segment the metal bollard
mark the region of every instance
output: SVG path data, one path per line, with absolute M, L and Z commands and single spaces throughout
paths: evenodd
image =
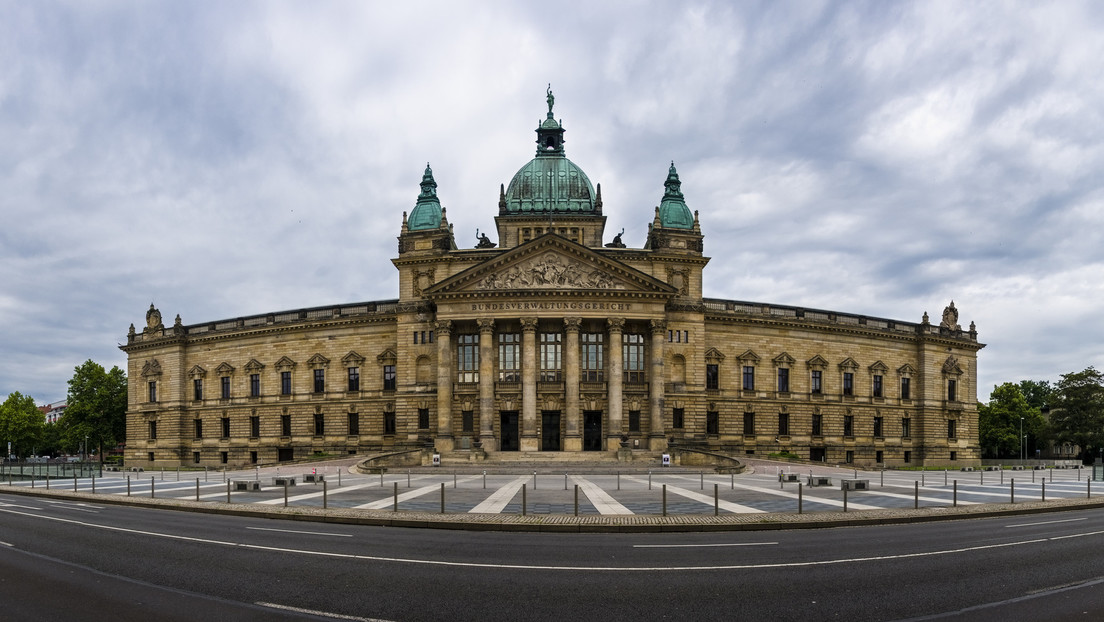
M 95 494 L 95 475 L 93 474 L 91 478 L 91 490 L 92 494 Z M 1045 481 L 1044 484 L 1045 486 Z
M 458 488 L 457 487 L 457 475 L 458 474 L 454 473 L 454 489 Z
M 443 514 L 445 513 L 445 484 L 443 481 L 440 486 L 440 513 Z
M 920 484 L 915 481 L 914 482 L 914 509 L 918 509 L 918 493 L 919 485 Z
M 946 486 L 948 482 L 948 471 L 949 470 L 945 469 L 945 478 L 944 485 Z
M 848 497 L 847 493 L 848 491 L 846 487 L 844 487 L 843 490 L 843 512 L 845 513 L 847 512 L 848 504 Z
M 522 483 L 522 505 L 521 512 L 522 516 L 525 516 L 527 511 L 527 494 L 526 485 Z
M 341 472 L 340 467 L 337 473 L 338 475 L 338 486 L 339 488 L 342 484 L 341 483 Z
M 483 479 L 483 489 L 486 489 L 486 473 L 485 469 L 482 473 Z
M 381 468 L 380 473 L 380 484 L 381 488 L 383 487 L 384 483 L 384 475 L 383 468 Z
M 618 470 L 617 475 L 617 490 L 620 491 L 620 473 Z
M 699 472 L 700 478 L 700 490 L 704 490 L 704 473 L 705 472 L 701 471 Z
M 1041 501 L 1044 502 L 1046 501 L 1045 492 L 1046 481 L 1044 478 L 1042 482 L 1041 495 Z
M 885 469 L 884 468 L 880 470 L 880 487 L 884 487 L 884 473 Z
M 579 513 L 579 488 L 578 484 L 574 484 L 574 516 L 578 517 Z
M 78 485 L 77 474 L 75 470 L 74 472 L 73 479 L 74 488 L 73 488 L 75 493 L 78 489 Z
M 176 481 L 180 481 L 180 469 L 178 465 L 176 468 Z
M 195 481 L 196 499 L 197 502 L 201 501 L 200 500 L 200 489 L 199 478 L 197 477 Z
M 1012 477 L 1010 485 L 1010 503 L 1015 504 L 1015 493 L 1014 495 L 1015 487 L 1015 479 Z
M 411 481 L 410 472 L 408 469 L 407 476 L 407 487 L 410 488 L 411 486 Z
M 957 507 L 957 480 L 954 480 L 953 485 L 953 507 Z
M 662 484 L 662 514 L 665 518 L 667 515 L 667 488 L 666 484 Z
M 564 490 L 567 490 L 568 482 L 568 476 L 565 472 L 564 477 Z
M 127 497 L 131 496 L 131 479 L 129 475 L 127 477 Z
M 922 485 L 926 486 L 926 472 L 922 470 L 921 475 L 922 473 L 921 485 Z
M 155 498 L 155 480 L 154 476 L 151 475 L 151 498 Z
M 799 481 L 798 486 L 798 513 L 799 515 L 803 513 L 803 486 Z
M 284 508 L 288 507 L 288 480 L 285 479 L 284 484 L 283 490 L 284 496 Z
M 652 473 L 650 470 L 648 473 L 648 490 L 652 490 Z
M 226 490 L 227 504 L 231 504 L 231 483 L 228 479 L 226 482 Z
M 718 484 L 714 483 L 714 515 L 719 517 L 719 495 Z
M 535 470 L 533 473 L 533 487 L 535 491 L 537 488 L 537 473 Z
M 323 480 L 323 508 L 326 509 L 328 508 L 328 482 L 325 480 Z
M 396 512 L 398 511 L 398 483 L 397 481 L 393 483 L 393 511 Z
M 1086 481 L 1087 487 L 1087 499 L 1091 499 L 1091 479 L 1087 479 Z
M 734 490 L 734 473 L 730 473 L 730 488 Z

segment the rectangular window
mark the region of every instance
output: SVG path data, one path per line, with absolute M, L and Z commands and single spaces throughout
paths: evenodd
M 851 415 L 844 415 L 844 427 L 843 432 L 844 436 L 853 436 L 854 434 L 853 423 L 854 417 Z
M 780 368 L 776 371 L 778 372 L 777 384 L 778 386 L 777 391 L 781 393 L 787 393 L 790 391 L 789 382 L 789 369 L 785 368 Z
M 779 413 L 778 418 L 778 434 L 781 436 L 789 436 L 789 417 L 788 413 Z
M 284 371 L 280 373 L 281 377 L 281 395 L 291 395 L 292 391 L 291 372 L 289 371 Z
M 848 465 L 854 462 L 854 451 L 848 450 L 845 454 L 845 461 Z
M 428 332 L 427 330 L 428 339 L 428 343 L 432 344 L 434 341 L 434 332 L 433 330 L 429 330 Z
M 879 450 L 877 451 L 876 452 L 876 463 L 880 464 L 884 462 L 884 452 L 880 450 Z
M 706 390 L 719 390 L 719 364 L 706 364 Z
M 148 384 L 148 392 L 149 402 L 157 402 L 157 385 L 156 381 L 150 381 Z
M 719 413 L 715 411 L 707 411 L 706 424 L 706 433 L 710 435 L 719 435 Z
M 754 413 L 749 412 L 745 412 L 743 419 L 743 434 L 748 435 L 755 435 L 755 420 Z
M 903 462 L 907 464 L 907 463 L 911 463 L 911 458 L 912 452 L 908 450 L 906 450 L 905 452 L 904 450 Z
M 228 452 L 224 451 L 220 452 L 220 460 L 222 464 L 227 464 L 228 462 Z
M 873 433 L 875 437 L 883 437 L 883 417 L 879 416 L 875 416 L 873 420 Z
M 854 378 L 853 373 L 849 372 L 845 372 L 843 375 L 843 395 L 848 396 L 853 395 L 854 387 Z
M 947 439 L 956 439 L 956 420 L 947 420 Z
M 499 333 L 498 338 L 498 382 L 516 383 L 521 381 L 520 372 L 521 368 L 520 351 L 521 336 L 516 333 Z
M 645 354 L 644 335 L 626 333 L 622 335 L 623 343 L 624 382 L 631 384 L 645 383 Z
M 810 392 L 813 394 L 822 394 L 822 371 L 816 370 L 811 371 L 810 384 Z
M 257 464 L 258 462 L 258 452 L 256 451 L 251 451 L 250 454 L 250 463 L 253 464 Z
M 672 411 L 672 428 L 680 429 L 684 427 L 684 409 L 680 408 L 674 408 Z
M 396 366 L 392 364 L 383 365 L 383 390 L 388 391 L 392 391 L 396 390 L 396 381 L 397 377 L 396 370 Z
M 221 428 L 222 434 L 221 438 L 230 438 L 231 434 L 230 417 L 222 417 L 221 420 Z
M 351 436 L 359 435 L 359 414 L 351 412 L 347 416 L 347 434 Z
M 462 433 L 474 433 L 474 412 L 469 410 L 469 411 L 461 411 L 461 429 Z
M 880 375 L 874 375 L 872 379 L 872 393 L 873 397 L 878 398 L 883 397 L 883 377 Z
M 154 456 L 154 452 L 148 452 L 147 454 L 147 458 L 149 462 L 153 462 L 155 458 Z
M 558 333 L 541 333 L 539 354 L 540 358 L 540 382 L 560 382 L 562 375 L 562 335 Z
M 291 415 L 281 415 L 281 435 L 286 437 L 287 436 L 291 436 Z
M 599 333 L 582 333 L 580 337 L 582 352 L 582 360 L 581 381 L 586 382 L 602 382 L 604 378 L 603 343 L 605 334 Z
M 901 393 L 900 398 L 906 400 L 910 399 L 910 377 L 901 377 Z
M 754 366 L 743 366 L 743 390 L 751 391 L 754 390 Z
M 260 426 L 259 416 L 254 415 L 250 417 L 250 437 L 255 438 L 259 438 Z
M 198 465 L 201 461 L 201 456 L 200 452 L 193 452 L 193 463 Z
M 313 393 L 323 393 L 325 390 L 325 370 L 321 368 L 313 369 Z
M 221 385 L 221 399 L 230 399 L 231 396 L 230 391 L 231 384 L 230 383 L 230 377 L 226 376 L 220 377 Z
M 384 431 L 384 435 L 394 435 L 396 432 L 396 416 L 394 412 L 385 412 L 383 417 Z
M 359 391 L 359 380 L 360 380 L 358 367 L 348 367 L 348 377 L 347 390 L 350 392 Z M 385 385 L 386 383 L 386 370 L 385 372 Z
M 321 413 L 314 413 L 314 436 L 322 436 L 325 434 L 324 415 Z
M 458 370 L 458 382 L 463 383 L 479 383 L 479 334 L 463 334 L 458 336 L 457 340 L 458 344 L 458 356 L 457 360 Z
M 150 440 L 157 440 L 157 421 L 148 421 L 148 434 Z
M 908 439 L 906 438 L 911 438 L 911 422 L 910 418 L 902 418 L 901 423 L 902 437 Z
M 429 408 L 418 408 L 418 429 L 422 430 L 426 430 L 430 428 L 429 415 Z
M 629 410 L 629 432 L 640 432 L 640 410 Z
M 957 381 L 952 379 L 948 380 L 947 387 L 947 401 L 957 401 Z
M 199 401 L 203 399 L 203 380 L 198 378 L 193 380 L 193 386 L 194 400 Z
M 822 436 L 822 415 L 818 414 L 814 414 L 812 417 L 812 423 L 811 434 L 814 436 Z
M 194 422 L 194 438 L 198 439 L 202 439 L 202 420 L 197 418 Z
M 259 374 L 250 374 L 250 395 L 253 397 L 258 397 L 261 395 L 260 378 Z

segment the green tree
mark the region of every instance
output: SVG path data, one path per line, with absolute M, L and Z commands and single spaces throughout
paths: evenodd
M 103 449 L 125 441 L 127 398 L 127 381 L 125 373 L 116 366 L 108 371 L 91 359 L 75 368 L 74 376 L 69 380 L 67 406 L 61 421 L 63 442 L 69 446 L 78 445 L 87 439 L 88 447 L 97 447 L 101 462 L 104 454 Z
M 1039 409 L 1042 412 L 1047 412 L 1051 406 L 1054 398 L 1054 388 L 1049 381 L 1044 381 L 1022 380 L 1018 386 L 1029 406 Z
M 1019 458 L 1021 454 L 1021 431 L 1031 439 L 1045 438 L 1047 426 L 1039 408 L 1030 404 L 1021 389 L 1022 384 L 1005 383 L 994 388 L 988 404 L 979 404 L 979 442 L 984 451 L 995 458 L 1012 457 Z
M 43 414 L 38 409 L 33 399 L 18 392 L 12 392 L 0 406 L 0 442 L 4 442 L 3 451 L 7 451 L 7 442 L 11 443 L 12 453 L 20 458 L 25 458 L 34 452 L 43 435 L 45 420 Z
M 1062 375 L 1061 380 L 1055 385 L 1050 413 L 1051 424 L 1055 439 L 1059 442 L 1069 442 L 1080 446 L 1084 455 L 1091 455 L 1093 449 L 1104 447 L 1104 375 L 1091 366 L 1082 371 Z

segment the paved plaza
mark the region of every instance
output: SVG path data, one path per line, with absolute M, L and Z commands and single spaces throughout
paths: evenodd
M 751 461 L 747 472 L 733 475 L 676 467 L 589 467 L 579 464 L 557 466 L 516 464 L 505 466 L 392 469 L 383 474 L 358 474 L 350 471 L 352 460 L 331 463 L 258 468 L 244 471 L 161 471 L 106 473 L 99 477 L 4 482 L 3 486 L 43 488 L 122 496 L 276 506 L 358 509 L 430 513 L 473 514 L 586 515 L 604 516 L 798 513 L 835 512 L 846 510 L 910 509 L 1080 498 L 1104 493 L 1104 483 L 1088 481 L 1089 470 L 989 471 L 872 471 Z M 870 489 L 842 491 L 843 481 L 865 481 Z M 810 485 L 826 478 L 829 485 Z

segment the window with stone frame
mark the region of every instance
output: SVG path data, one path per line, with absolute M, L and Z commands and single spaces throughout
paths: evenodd
M 745 365 L 743 368 L 743 382 L 742 384 L 743 390 L 750 391 L 754 390 L 755 386 L 755 367 L 750 365 Z
M 157 420 L 152 420 L 148 422 L 148 436 L 149 440 L 157 440 Z
M 902 438 L 911 438 L 911 418 L 906 417 L 901 419 L 901 432 Z
M 641 419 L 639 410 L 629 410 L 629 433 L 637 433 L 641 431 Z
M 418 415 L 418 429 L 423 430 L 428 430 L 430 426 L 429 408 L 419 408 L 417 413 Z
M 467 434 L 474 433 L 474 413 L 470 410 L 461 411 L 461 432 Z
M 154 403 L 158 401 L 157 396 L 157 381 L 148 381 L 148 402 Z
M 347 367 L 347 391 L 351 392 L 360 391 L 360 376 L 359 367 Z M 386 374 L 385 376 L 385 385 L 386 383 Z
M 231 399 L 231 378 L 227 376 L 220 377 L 221 393 L 221 399 Z
M 231 432 L 230 417 L 221 417 L 221 438 L 226 439 L 230 438 Z
M 396 434 L 396 414 L 392 411 L 385 411 L 383 417 L 383 425 L 384 429 L 383 431 L 384 435 L 392 435 Z
M 854 374 L 850 372 L 843 372 L 843 395 L 848 396 L 852 396 L 854 393 Z
M 719 390 L 719 365 L 715 363 L 707 363 L 706 368 L 706 390 Z
M 604 333 L 580 333 L 581 351 L 581 382 L 604 382 Z
M 194 378 L 193 381 L 193 398 L 195 401 L 199 401 L 203 400 L 203 378 Z
M 261 394 L 260 379 L 260 375 L 256 373 L 250 375 L 250 393 L 251 397 L 259 397 Z
M 347 434 L 351 436 L 359 435 L 359 414 L 355 412 L 349 412 L 347 415 Z
M 260 418 L 256 415 L 252 415 L 250 418 L 250 438 L 258 438 L 260 435 Z
M 854 436 L 854 419 L 853 415 L 845 415 L 843 419 L 843 435 L 847 437 Z
M 325 393 L 325 368 L 316 368 L 312 370 L 313 372 L 313 393 Z
M 643 334 L 623 333 L 622 337 L 623 345 L 623 368 L 624 382 L 628 384 L 640 384 L 646 382 L 645 371 L 645 344 Z
M 957 421 L 953 419 L 947 419 L 947 439 L 957 439 Z
M 475 333 L 457 335 L 457 357 L 458 383 L 479 383 L 479 341 L 480 335 Z
M 879 398 L 883 397 L 883 376 L 879 374 L 874 374 L 872 377 L 872 397 Z
M 743 418 L 743 435 L 755 435 L 755 414 L 752 412 L 745 412 Z
M 778 436 L 788 436 L 790 432 L 789 431 L 789 414 L 785 412 L 780 412 L 778 415 Z
M 203 423 L 202 419 L 194 419 L 194 439 L 202 439 L 203 433 Z
M 883 416 L 875 416 L 873 419 L 873 435 L 876 437 L 884 437 L 883 422 Z
M 383 391 L 392 391 L 396 390 L 397 378 L 396 365 L 392 364 L 385 364 L 383 367 Z
M 777 371 L 777 391 L 780 393 L 786 393 L 790 392 L 789 369 L 785 368 L 779 368 Z
M 562 378 L 562 333 L 554 332 L 544 332 L 539 334 L 539 382 L 560 382 Z
M 810 392 L 813 394 L 822 394 L 823 390 L 823 372 L 819 370 L 812 370 L 810 373 Z
M 706 434 L 715 436 L 719 434 L 719 413 L 716 411 L 707 411 L 706 416 Z
M 672 427 L 676 429 L 682 429 L 684 426 L 684 408 L 672 408 Z
M 325 419 L 323 413 L 314 413 L 314 436 L 323 436 L 325 433 Z
M 905 376 L 900 378 L 900 399 L 907 400 L 911 399 L 911 377 Z
M 823 436 L 823 416 L 820 414 L 813 414 L 811 421 L 811 436 Z
M 292 432 L 292 424 L 290 415 L 285 414 L 281 416 L 281 435 L 287 437 L 291 436 Z
M 516 383 L 521 381 L 521 334 L 504 332 L 497 335 L 498 345 L 498 381 L 506 383 Z M 542 333 L 542 353 L 544 335 Z
M 292 380 L 290 371 L 280 371 L 281 385 L 281 395 L 292 395 Z
M 947 379 L 947 401 L 957 401 L 957 379 Z

